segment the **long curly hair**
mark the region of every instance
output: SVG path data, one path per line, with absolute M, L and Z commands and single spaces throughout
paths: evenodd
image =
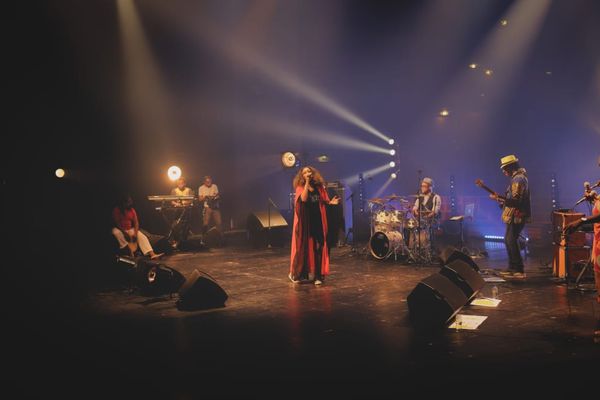
M 305 185 L 305 180 L 303 176 L 303 172 L 308 168 L 312 173 L 312 180 L 316 186 L 325 186 L 325 182 L 321 174 L 315 167 L 309 166 L 305 166 L 299 170 L 295 177 L 293 181 L 293 186 L 296 187 Z

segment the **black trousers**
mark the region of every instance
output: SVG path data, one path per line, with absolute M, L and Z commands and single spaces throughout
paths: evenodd
M 323 280 L 322 271 L 322 253 L 324 244 L 322 240 L 318 240 L 323 238 L 313 238 L 314 242 L 314 248 L 313 248 L 315 260 L 315 269 L 314 278 L 317 280 Z M 309 280 L 309 265 L 308 260 L 305 260 L 303 268 L 299 277 L 299 279 L 304 280 Z
M 509 270 L 517 272 L 524 272 L 524 268 L 523 261 L 520 251 L 518 243 L 519 236 L 522 231 L 525 225 L 523 224 L 508 223 L 510 224 L 506 224 L 505 243 L 508 255 L 509 261 Z

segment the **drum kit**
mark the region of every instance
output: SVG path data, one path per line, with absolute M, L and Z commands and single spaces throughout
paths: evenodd
M 411 199 L 416 199 L 418 195 L 406 196 L 391 195 L 386 197 L 369 199 L 371 234 L 369 241 L 369 249 L 373 257 L 379 260 L 385 260 L 392 256 L 397 260 L 399 255 L 407 258 L 409 262 L 420 264 L 430 264 L 433 257 L 431 241 L 433 224 L 431 219 L 421 217 L 421 213 L 413 213 Z

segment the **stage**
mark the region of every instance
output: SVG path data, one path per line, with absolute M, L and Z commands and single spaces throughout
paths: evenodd
M 86 351 L 76 355 L 94 362 L 112 380 L 130 383 L 150 379 L 165 382 L 155 389 L 183 399 L 185 394 L 206 390 L 224 395 L 244 393 L 247 387 L 264 384 L 262 393 L 276 394 L 279 384 L 295 385 L 299 382 L 317 386 L 342 383 L 335 392 L 368 396 L 429 390 L 451 390 L 456 387 L 507 386 L 506 378 L 529 384 L 544 383 L 547 390 L 563 378 L 582 383 L 594 374 L 592 367 L 600 355 L 600 345 L 593 342 L 592 332 L 600 309 L 592 294 L 582 294 L 555 283 L 547 266 L 547 249 L 534 249 L 527 261 L 527 281 L 497 283 L 501 302 L 497 308 L 465 307 L 460 313 L 489 316 L 477 330 L 416 331 L 409 320 L 406 297 L 420 279 L 436 271 L 436 267 L 405 266 L 391 261 L 377 261 L 344 247 L 332 249 L 332 273 L 321 288 L 310 284 L 294 285 L 288 279 L 288 249 L 221 248 L 199 253 L 180 253 L 165 258 L 163 262 L 186 275 L 196 268 L 211 274 L 230 295 L 226 307 L 207 311 L 183 312 L 175 308 L 176 297 L 148 298 L 129 293 L 125 288 L 99 291 L 92 294 L 82 306 L 81 323 L 70 333 L 78 343 L 84 342 Z M 501 244 L 488 243 L 489 258 L 475 259 L 482 269 L 497 269 L 504 266 L 504 250 Z M 487 283 L 481 294 L 489 297 L 493 284 Z

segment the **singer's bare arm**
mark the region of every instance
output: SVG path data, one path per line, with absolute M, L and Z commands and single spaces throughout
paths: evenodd
M 595 224 L 596 223 L 600 223 L 600 214 L 597 215 L 593 217 L 586 218 L 586 222 L 585 223 Z

